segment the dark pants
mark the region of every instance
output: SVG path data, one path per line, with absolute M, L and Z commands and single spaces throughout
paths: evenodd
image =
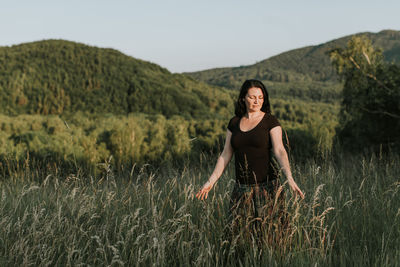
M 236 183 L 231 196 L 229 213 L 228 214 L 228 225 L 225 233 L 229 235 L 227 239 L 237 245 L 241 244 L 247 246 L 256 243 L 260 246 L 266 245 L 271 246 L 279 245 L 288 232 L 288 220 L 287 211 L 285 207 L 285 198 L 283 189 L 278 180 L 267 183 L 250 185 Z

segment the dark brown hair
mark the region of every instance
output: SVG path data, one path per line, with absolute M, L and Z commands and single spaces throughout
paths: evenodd
M 270 114 L 271 113 L 268 93 L 265 86 L 261 81 L 253 79 L 249 79 L 244 82 L 241 88 L 235 107 L 235 115 L 239 117 L 243 117 L 246 113 L 247 111 L 244 99 L 249 89 L 254 87 L 259 88 L 261 89 L 264 97 L 264 101 L 260 111 L 262 111 L 268 114 Z

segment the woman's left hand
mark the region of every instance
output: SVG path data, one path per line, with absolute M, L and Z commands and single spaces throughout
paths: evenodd
M 303 193 L 294 181 L 293 182 L 289 182 L 289 184 L 291 188 L 294 193 L 299 195 L 302 199 L 304 199 L 304 195 Z

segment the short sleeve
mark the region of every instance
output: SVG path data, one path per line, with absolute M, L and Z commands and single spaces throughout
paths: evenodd
M 275 127 L 277 126 L 281 126 L 278 120 L 274 115 L 270 115 L 269 118 L 269 128 L 270 130 Z
M 233 132 L 234 126 L 234 121 L 235 117 L 234 117 L 232 118 L 231 118 L 228 124 L 227 128 L 232 132 Z

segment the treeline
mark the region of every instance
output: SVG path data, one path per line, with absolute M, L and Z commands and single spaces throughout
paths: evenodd
M 169 160 L 186 155 L 193 150 L 203 151 L 214 148 L 219 136 L 225 130 L 225 122 L 217 119 L 211 120 L 187 120 L 179 116 L 174 116 L 168 119 L 161 115 L 132 114 L 128 116 L 107 116 L 92 118 L 79 113 L 66 120 L 58 116 L 24 115 L 13 117 L 1 115 L 0 155 L 4 158 L 12 156 L 15 160 L 23 160 L 28 154 L 32 157 L 40 158 L 46 161 L 61 161 L 73 163 L 75 161 L 79 163 L 96 164 L 108 161 L 111 155 L 116 165 L 126 164 L 130 165 L 136 162 L 153 162 L 161 160 Z
M 125 116 L 108 115 L 102 116 L 88 116 L 82 113 L 77 113 L 67 118 L 56 115 L 24 115 L 12 116 L 0 115 L 0 156 L 3 160 L 8 159 L 23 161 L 28 157 L 35 158 L 44 162 L 62 162 L 70 165 L 77 164 L 84 164 L 95 169 L 98 164 L 111 161 L 114 166 L 131 166 L 135 163 L 170 161 L 178 161 L 185 158 L 198 158 L 198 153 L 218 153 L 223 149 L 226 131 L 226 127 L 230 117 L 222 119 L 186 119 L 181 116 L 173 116 L 167 119 L 164 115 L 132 114 Z M 319 105 L 280 100 L 274 103 L 272 109 L 280 120 L 288 136 L 284 138 L 290 152 L 305 157 L 331 150 L 337 109 Z
M 130 57 L 112 49 L 104 49 L 62 40 L 48 40 L 9 47 L 0 47 L 0 113 L 9 115 L 26 114 L 56 115 L 67 114 L 72 114 L 78 111 L 95 114 L 103 114 L 108 113 L 125 115 L 131 113 L 162 114 L 167 117 L 178 115 L 188 118 L 200 118 L 223 117 L 227 116 L 233 108 L 232 103 L 232 93 L 223 89 L 210 86 L 196 81 L 186 76 L 178 74 L 172 74 L 167 70 L 157 65 Z
M 333 148 L 336 131 L 335 130 L 338 124 L 337 119 L 337 115 L 339 111 L 339 106 L 330 104 L 320 103 L 313 103 L 297 100 L 287 100 L 277 99 L 272 104 L 272 110 L 274 114 L 281 121 L 283 129 L 286 133 L 283 138 L 289 152 L 294 158 L 294 160 L 304 160 L 319 157 L 331 152 Z
M 370 39 L 357 37 L 351 39 L 346 47 L 332 50 L 330 54 L 337 71 L 340 75 L 344 82 L 343 95 L 343 99 L 339 116 L 339 126 L 337 130 L 338 139 L 343 146 L 350 150 L 370 149 L 375 150 L 386 150 L 395 149 L 400 152 L 400 66 L 392 63 L 386 63 L 383 59 L 383 55 L 382 51 L 373 47 Z
M 134 114 L 127 116 L 109 116 L 90 118 L 79 113 L 66 120 L 58 116 L 20 115 L 16 117 L 1 116 L 1 156 L 12 155 L 17 159 L 23 159 L 28 154 L 51 161 L 56 160 L 71 162 L 75 161 L 95 164 L 107 161 L 112 156 L 114 162 L 118 165 L 123 163 L 128 164 L 139 162 L 162 160 L 170 160 L 174 157 L 178 157 L 187 153 L 194 147 L 201 149 L 212 148 L 218 135 L 223 130 L 222 121 L 216 120 L 199 121 L 187 120 L 179 116 L 175 116 L 168 119 L 161 115 L 154 115 Z

